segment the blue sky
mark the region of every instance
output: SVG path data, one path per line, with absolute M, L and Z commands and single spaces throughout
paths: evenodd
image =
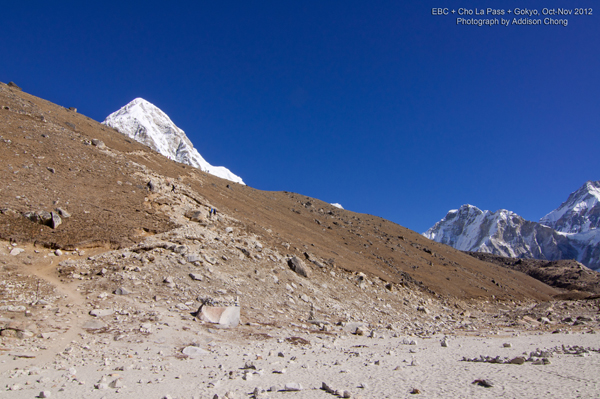
M 535 221 L 555 208 L 587 180 L 600 180 L 600 7 L 590 16 L 569 16 L 567 26 L 456 26 L 456 15 L 431 16 L 432 7 L 466 8 L 485 7 L 512 9 L 526 5 L 531 9 L 573 6 L 560 2 L 421 1 L 407 4 L 397 1 L 245 1 L 219 2 L 111 2 L 10 2 L 2 6 L 0 81 L 14 81 L 28 92 L 67 107 L 74 106 L 81 112 L 99 121 L 136 97 L 142 97 L 160 107 L 183 130 L 210 164 L 226 166 L 252 187 L 265 190 L 287 190 L 342 204 L 346 209 L 377 215 L 422 233 L 452 209 L 466 203 L 494 211 L 503 207 Z M 583 0 L 576 7 L 594 7 L 598 2 Z

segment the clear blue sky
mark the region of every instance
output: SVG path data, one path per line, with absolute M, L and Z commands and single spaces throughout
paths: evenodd
M 381 216 L 418 232 L 425 231 L 452 209 L 466 202 L 488 210 L 509 209 L 533 221 L 554 209 L 587 180 L 600 180 L 600 5 L 591 16 L 569 16 L 567 26 L 456 26 L 456 16 L 431 16 L 432 7 L 471 8 L 486 6 L 509 9 L 526 6 L 532 9 L 572 6 L 570 1 L 414 1 L 289 1 L 227 1 L 222 2 L 50 1 L 5 2 L 0 27 L 0 82 L 14 81 L 28 92 L 64 106 L 76 106 L 80 112 L 100 121 L 135 97 L 142 97 L 160 107 L 186 132 L 200 152 L 211 164 L 227 166 L 253 187 L 265 190 L 287 190 L 342 204 L 347 209 Z M 597 7 L 598 1 L 580 0 L 576 7 Z

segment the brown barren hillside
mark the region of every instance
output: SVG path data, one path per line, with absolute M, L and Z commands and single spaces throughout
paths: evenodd
M 184 196 L 202 210 L 210 205 L 219 209 L 220 213 L 238 221 L 246 232 L 260 237 L 264 244 L 286 255 L 318 260 L 324 268 L 334 266 L 350 272 L 362 272 L 394 284 L 412 284 L 440 296 L 462 298 L 530 299 L 545 300 L 558 292 L 524 274 L 481 261 L 446 246 L 428 240 L 416 233 L 382 218 L 336 208 L 320 200 L 289 192 L 265 192 L 214 177 L 191 167 L 174 162 L 81 114 L 30 95 L 16 88 L 1 84 L 0 89 L 0 178 L 3 183 L 0 193 L 0 238 L 16 243 L 29 242 L 39 246 L 66 249 L 93 247 L 122 248 L 132 245 L 151 235 L 168 231 L 181 224 L 172 214 L 179 197 Z M 22 215 L 27 212 L 43 211 L 55 212 L 58 207 L 71 214 L 56 228 L 34 223 Z M 155 196 L 148 184 L 172 187 L 165 195 Z

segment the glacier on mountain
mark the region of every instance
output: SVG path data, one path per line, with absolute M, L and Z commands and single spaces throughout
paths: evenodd
M 507 210 L 499 210 L 495 212 L 483 211 L 472 205 L 463 205 L 457 210 L 450 210 L 445 217 L 422 235 L 428 238 L 464 251 L 483 252 L 510 257 L 544 259 L 548 260 L 575 259 L 593 269 L 600 269 L 600 228 L 598 230 L 600 209 L 600 181 L 598 182 L 589 182 L 573 193 L 569 197 L 561 206 L 544 217 L 539 222 L 527 221 L 515 213 Z
M 141 98 L 137 98 L 132 101 L 117 111 L 109 115 L 102 123 L 168 157 L 174 160 L 200 169 L 215 176 L 245 185 L 241 177 L 234 174 L 227 168 L 220 166 L 213 166 L 206 161 L 195 148 L 182 129 L 177 127 L 165 113 L 153 104 Z

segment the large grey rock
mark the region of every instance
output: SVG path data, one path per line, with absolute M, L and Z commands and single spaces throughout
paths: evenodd
M 220 326 L 229 328 L 238 326 L 240 321 L 240 306 L 210 306 L 202 304 L 197 313 L 197 317 L 204 321 L 220 325 Z
M 326 392 L 331 394 L 335 394 L 336 390 L 330 386 L 325 382 L 322 382 L 322 388 L 320 388 L 326 391 Z
M 102 149 L 106 148 L 106 146 L 104 142 L 98 139 L 92 139 L 92 145 L 96 146 L 97 148 Z
M 148 190 L 154 193 L 158 192 L 159 190 L 157 184 L 156 185 L 153 181 L 149 181 L 147 184 L 147 186 Z
M 36 212 L 38 218 L 38 222 L 41 224 L 46 225 L 50 225 L 52 219 L 52 215 L 50 212 L 44 211 L 43 210 L 41 211 Z
M 192 221 L 202 223 L 200 222 L 205 222 L 206 220 L 202 211 L 194 210 L 190 210 L 192 211 L 187 211 L 184 216 L 188 218 Z
M 291 269 L 300 276 L 308 278 L 310 275 L 310 269 L 305 265 L 303 261 L 298 258 L 295 256 L 288 260 L 288 264 Z
M 52 229 L 56 229 L 61 223 L 62 225 L 62 221 L 60 217 L 57 213 L 51 212 L 50 226 Z
M 345 324 L 343 327 L 343 331 L 355 334 L 358 329 L 362 329 L 366 330 L 367 326 L 366 327 L 365 323 L 359 322 L 352 322 Z
M 33 212 L 24 212 L 23 216 L 36 223 L 49 226 L 54 229 L 63 222 L 62 221 L 58 213 L 43 211 L 45 210 Z
M 193 358 L 205 355 L 210 353 L 210 352 L 195 346 L 186 346 L 182 351 L 182 353 L 186 355 L 190 358 Z
M 115 295 L 129 295 L 131 292 L 125 288 L 124 287 L 120 287 L 114 291 Z
M 287 383 L 286 385 L 285 383 L 284 391 L 299 391 L 303 390 L 303 388 L 301 384 L 299 383 Z
M 10 251 L 10 255 L 15 256 L 16 256 L 25 251 L 24 249 L 20 248 L 14 248 Z

